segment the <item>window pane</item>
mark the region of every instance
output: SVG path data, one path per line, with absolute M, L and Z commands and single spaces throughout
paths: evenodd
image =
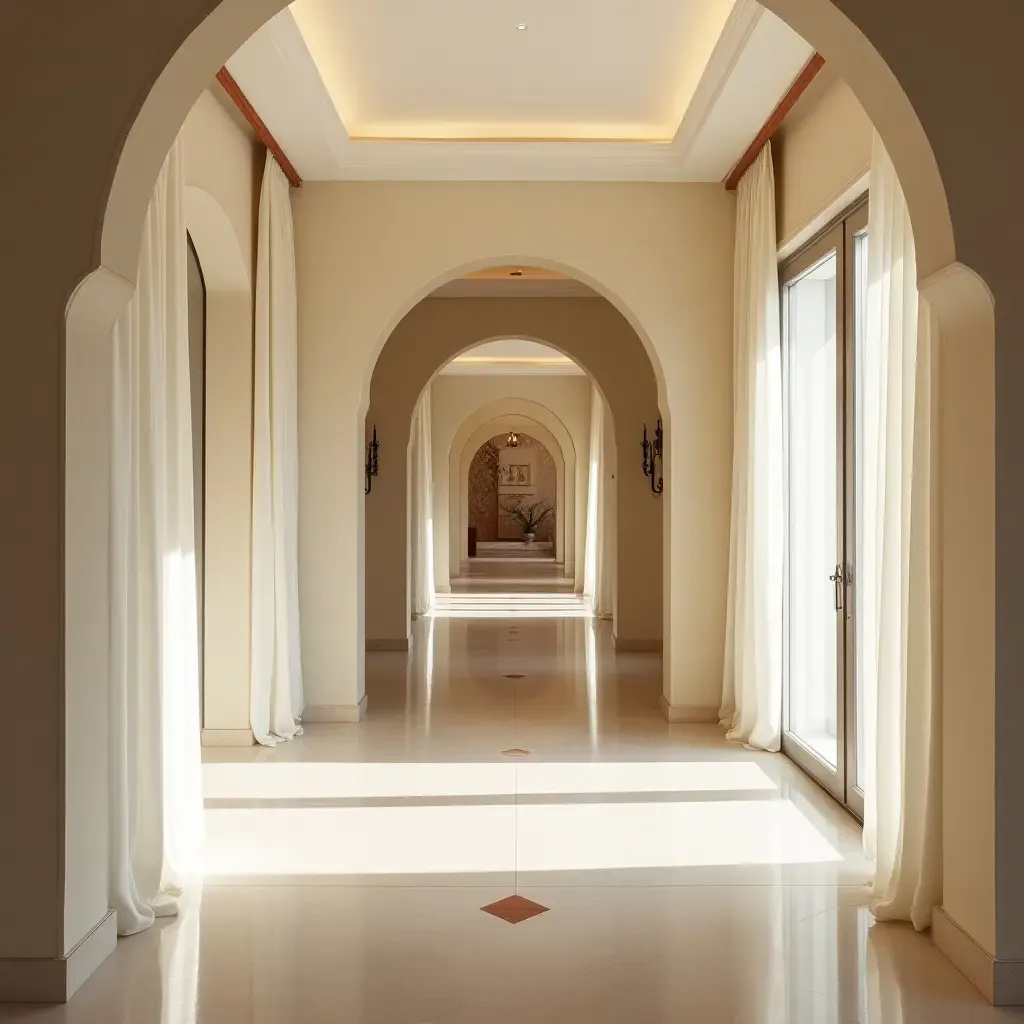
M 837 766 L 838 627 L 834 585 L 830 580 L 838 562 L 838 416 L 837 311 L 836 304 L 837 258 L 834 252 L 786 289 L 785 335 L 788 461 L 787 630 L 788 730 L 833 768 Z

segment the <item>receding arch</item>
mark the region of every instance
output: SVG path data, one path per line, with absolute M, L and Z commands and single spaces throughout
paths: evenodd
M 249 717 L 251 482 L 253 292 L 250 272 L 236 228 L 220 200 L 206 188 L 185 184 L 185 223 L 194 245 L 206 287 L 203 432 L 204 484 L 204 589 L 202 638 L 204 742 L 217 743 L 232 735 L 242 743 L 248 735 Z
M 414 404 L 440 368 L 465 350 L 498 338 L 522 338 L 548 345 L 575 361 L 600 389 L 610 412 L 619 451 L 627 451 L 631 442 L 639 443 L 643 423 L 652 424 L 661 416 L 655 372 L 640 338 L 627 319 L 607 300 L 596 295 L 592 298 L 426 298 L 403 318 L 383 348 L 374 369 L 365 431 L 377 427 L 382 446 L 406 452 Z M 664 556 L 665 503 L 652 495 L 638 460 L 623 460 L 616 495 L 618 514 L 619 588 L 632 596 L 617 609 L 616 636 L 635 649 L 655 649 L 661 642 L 663 609 L 660 574 Z M 368 514 L 365 523 L 365 551 L 371 570 L 366 574 L 367 640 L 374 646 L 398 647 L 407 640 L 410 627 L 411 563 L 396 526 L 385 515 Z M 382 466 L 366 509 L 408 509 L 405 457 Z M 583 523 L 576 521 L 574 544 L 566 546 L 566 572 L 582 571 Z M 721 505 L 723 522 L 727 520 L 727 473 L 714 491 L 708 487 L 705 509 Z M 435 552 L 435 570 L 451 570 L 456 548 Z M 435 522 L 449 521 L 447 511 L 435 510 Z M 446 452 L 435 452 L 435 466 L 448 458 Z M 535 398 L 523 392 L 503 397 Z M 577 465 L 586 457 L 579 452 Z
M 218 200 L 205 189 L 188 183 L 185 187 L 185 209 L 186 225 L 202 265 L 207 292 L 248 292 L 251 287 L 250 275 L 237 234 L 226 211 Z
M 577 502 L 566 494 L 574 487 L 574 480 L 567 474 L 565 453 L 555 437 L 539 422 L 528 417 L 511 415 L 494 421 L 492 433 L 485 433 L 493 424 L 485 424 L 466 442 L 458 461 L 460 544 L 461 549 L 463 537 L 467 542 L 466 555 L 468 559 L 469 496 L 469 471 L 475 454 L 488 439 L 498 435 L 505 435 L 511 430 L 535 439 L 553 459 L 556 473 L 556 515 L 554 535 L 555 561 L 565 566 L 566 552 L 575 541 L 575 525 L 572 516 Z M 449 486 L 452 479 L 452 459 L 449 464 Z M 570 570 L 566 572 L 566 577 L 573 578 L 570 562 Z
M 420 303 L 429 298 L 443 285 L 474 272 L 508 265 L 529 266 L 557 272 L 585 284 L 615 309 L 631 327 L 643 347 L 655 377 L 660 395 L 665 381 L 657 350 L 650 335 L 630 305 L 600 279 L 581 266 L 543 256 L 520 253 L 486 256 L 436 270 L 432 276 L 419 283 L 394 310 L 381 329 L 368 371 L 367 389 L 378 359 L 399 325 Z M 506 337 L 526 337 L 522 332 L 514 334 L 498 334 L 490 338 L 479 338 L 465 347 Z M 537 337 L 528 340 L 535 340 L 562 351 L 554 340 Z
M 435 566 L 447 565 L 448 583 L 459 575 L 461 565 L 468 556 L 468 468 L 474 453 L 484 441 L 497 434 L 513 430 L 529 433 L 548 448 L 556 462 L 560 515 L 558 524 L 565 577 L 574 579 L 579 569 L 577 558 L 581 548 L 578 539 L 581 499 L 585 503 L 585 488 L 581 491 L 576 445 L 568 429 L 555 412 L 539 403 L 525 399 L 507 398 L 484 404 L 465 419 L 451 438 L 439 437 L 439 448 L 448 443 L 447 479 L 435 488 L 435 522 L 447 522 L 447 544 L 435 534 Z

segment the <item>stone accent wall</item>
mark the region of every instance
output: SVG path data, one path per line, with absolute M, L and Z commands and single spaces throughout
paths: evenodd
M 477 541 L 496 541 L 498 537 L 498 470 L 499 452 L 493 440 L 486 441 L 476 453 L 469 468 L 468 507 L 468 524 L 477 528 Z
M 477 527 L 477 541 L 517 540 L 522 538 L 522 528 L 516 520 L 500 511 L 500 504 L 513 505 L 519 497 L 527 504 L 542 500 L 556 509 L 555 514 L 542 524 L 537 535 L 537 541 L 553 541 L 557 519 L 557 471 L 553 457 L 541 443 L 529 435 L 519 434 L 519 448 L 511 451 L 506 448 L 507 434 L 491 437 L 476 453 L 471 463 L 469 473 L 469 525 Z M 499 485 L 499 465 L 514 460 L 514 453 L 522 453 L 523 460 L 531 465 L 531 481 L 528 490 L 519 487 L 512 491 Z

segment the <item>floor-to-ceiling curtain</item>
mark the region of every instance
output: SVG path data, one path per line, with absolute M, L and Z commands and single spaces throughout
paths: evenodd
M 300 718 L 304 708 L 298 590 L 297 306 L 293 224 L 288 181 L 277 162 L 268 155 L 260 198 L 257 255 L 255 329 L 252 540 L 252 611 L 250 677 L 250 719 L 256 741 L 269 746 L 301 733 Z
M 603 397 L 596 385 L 592 385 L 587 513 L 584 553 L 584 596 L 589 602 L 595 615 L 602 618 L 612 617 L 613 609 L 614 566 L 611 554 L 614 527 L 609 459 L 609 446 L 611 442 L 611 429 L 610 416 Z
M 174 913 L 180 877 L 201 869 L 202 809 L 199 738 L 198 645 L 188 338 L 184 191 L 179 144 L 175 142 L 158 177 L 144 225 L 136 293 L 113 327 L 114 371 L 111 488 L 111 675 L 109 695 L 110 905 L 116 911 L 119 934 L 126 935 L 146 929 L 156 917 Z
M 730 738 L 765 750 L 780 750 L 782 706 L 783 554 L 784 517 L 781 334 L 774 199 L 774 179 L 770 147 L 766 145 L 738 185 L 734 277 L 734 440 L 726 644 L 721 717 Z
M 411 428 L 410 453 L 410 527 L 412 558 L 412 613 L 417 616 L 426 614 L 433 604 L 435 585 L 434 559 L 433 509 L 431 393 L 429 384 L 424 390 L 414 410 Z
M 600 512 L 602 523 L 600 535 L 596 613 L 600 618 L 612 619 L 614 614 L 617 579 L 617 493 L 616 489 L 617 453 L 613 421 L 610 410 L 602 396 L 602 456 L 600 502 Z
M 892 163 L 876 135 L 871 166 L 865 324 L 858 358 L 863 401 L 859 431 L 862 487 L 858 510 L 859 574 L 856 582 L 865 785 L 865 847 L 876 862 L 874 911 L 879 918 L 910 919 L 917 928 L 926 928 L 941 897 L 941 727 L 937 537 L 937 458 L 934 413 L 936 389 L 936 332 L 930 311 L 918 295 L 916 258 L 908 209 Z

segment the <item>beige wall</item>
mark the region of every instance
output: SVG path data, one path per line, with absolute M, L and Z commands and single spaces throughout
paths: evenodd
M 258 198 L 265 151 L 225 97 L 218 84 L 203 92 L 186 120 L 181 134 L 186 182 L 186 217 L 207 285 L 206 405 L 205 416 L 205 546 L 203 656 L 204 698 L 203 713 L 204 743 L 246 743 L 249 731 L 250 552 L 253 296 Z
M 665 526 L 665 559 L 679 568 L 667 578 L 662 605 L 671 622 L 664 660 L 666 699 L 684 715 L 714 720 L 720 699 L 724 633 L 731 443 L 731 362 L 733 198 L 716 184 L 438 183 L 309 183 L 293 195 L 299 292 L 300 598 L 303 619 L 304 671 L 312 703 L 353 707 L 363 698 L 363 449 L 369 384 L 375 357 L 406 313 L 441 282 L 470 269 L 521 261 L 568 271 L 611 298 L 642 339 L 660 376 L 660 403 L 667 422 L 666 491 L 661 500 Z M 658 414 L 652 404 L 634 420 L 633 433 Z M 638 462 L 622 459 L 622 472 L 642 475 Z M 637 517 L 620 516 L 620 530 L 629 523 L 640 533 Z M 636 626 L 652 633 L 658 625 L 645 617 Z M 620 486 L 620 503 L 637 488 Z
M 609 404 L 616 432 L 622 431 L 621 451 L 639 444 L 643 422 L 653 425 L 659 414 L 655 373 L 635 329 L 607 300 L 597 298 L 475 299 L 432 298 L 418 303 L 392 332 L 374 370 L 366 432 L 385 423 L 394 447 L 407 445 L 411 411 L 420 391 L 435 370 L 459 352 L 491 338 L 527 338 L 543 341 L 571 356 L 593 376 Z M 700 605 L 708 630 L 693 639 L 686 656 L 720 664 L 721 648 L 711 648 L 724 628 L 724 580 L 726 551 L 713 546 L 728 543 L 728 468 L 710 461 L 715 453 L 728 461 L 731 398 L 725 388 L 724 406 L 713 401 L 713 389 L 696 408 L 686 408 L 683 423 L 706 410 L 704 423 L 693 422 L 688 437 L 702 439 L 676 451 L 683 465 L 701 467 L 696 475 L 706 474 L 705 500 L 687 511 L 706 525 L 709 547 L 693 558 L 685 585 L 696 601 L 696 589 L 702 585 L 708 595 L 722 594 L 722 607 Z M 659 573 L 663 562 L 666 501 L 652 495 L 638 459 L 622 461 L 623 482 L 617 489 L 620 560 L 619 586 L 625 594 L 645 595 L 645 600 L 623 601 L 616 622 L 617 637 L 638 649 L 656 647 L 662 636 L 663 598 Z M 375 514 L 366 520 L 366 551 L 376 567 L 367 581 L 367 609 L 378 629 L 385 613 L 394 637 L 406 636 L 409 620 L 407 598 L 399 606 L 392 589 L 408 576 L 408 556 L 391 542 L 391 526 L 385 527 Z M 372 496 L 387 492 L 389 504 L 400 501 L 406 478 L 396 471 L 387 474 L 383 465 Z M 709 387 L 728 379 L 732 346 L 721 346 Z M 438 552 L 434 565 L 458 572 L 458 548 L 454 543 L 449 551 Z M 717 699 L 721 668 L 705 683 L 707 708 Z M 688 528 L 678 536 L 684 546 L 695 542 Z M 583 561 L 578 549 L 569 566 L 574 573 Z M 706 355 L 707 338 L 694 345 L 700 358 Z M 575 548 L 582 544 L 582 526 L 576 532 Z M 458 520 L 443 516 L 455 528 Z M 340 529 L 333 522 L 322 529 Z
M 809 238 L 867 188 L 866 177 L 870 168 L 873 127 L 866 113 L 847 84 L 826 69 L 801 100 L 772 139 L 776 178 L 777 230 L 780 251 L 788 254 Z

